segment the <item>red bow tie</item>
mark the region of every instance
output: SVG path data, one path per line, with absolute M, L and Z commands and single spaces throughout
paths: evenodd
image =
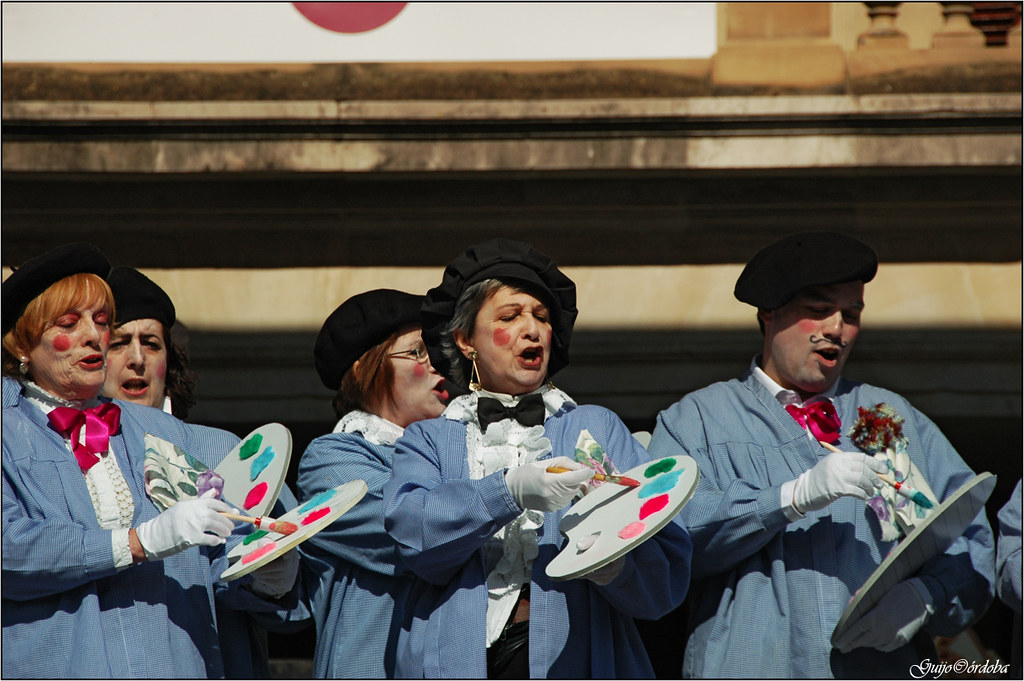
M 70 439 L 73 452 L 83 472 L 87 471 L 100 460 L 98 454 L 108 450 L 110 435 L 118 432 L 121 409 L 112 403 L 105 403 L 96 407 L 80 410 L 68 407 L 58 407 L 51 411 L 48 416 L 50 423 L 59 434 Z M 83 426 L 85 427 L 85 440 L 81 443 L 80 432 Z
M 838 441 L 841 426 L 841 422 L 834 406 L 830 401 L 825 400 L 812 403 L 804 408 L 794 405 L 785 405 L 786 411 L 804 428 L 808 430 L 818 440 L 832 444 Z

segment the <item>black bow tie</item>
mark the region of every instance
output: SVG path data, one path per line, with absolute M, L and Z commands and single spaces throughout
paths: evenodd
M 486 432 L 488 424 L 512 418 L 525 426 L 543 425 L 546 413 L 542 395 L 535 393 L 523 397 L 515 407 L 506 407 L 497 399 L 482 396 L 478 398 L 478 415 L 481 431 Z

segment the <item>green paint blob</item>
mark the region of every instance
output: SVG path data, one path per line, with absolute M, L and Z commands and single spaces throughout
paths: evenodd
M 243 545 L 248 545 L 254 542 L 267 535 L 269 531 L 263 530 L 256 530 L 246 536 L 243 540 Z
M 246 460 L 258 452 L 262 443 L 262 434 L 256 433 L 248 440 L 242 444 L 239 450 L 239 458 L 242 460 Z
M 675 466 L 676 462 L 675 458 L 665 458 L 653 463 L 645 469 L 644 474 L 647 479 L 670 470 Z

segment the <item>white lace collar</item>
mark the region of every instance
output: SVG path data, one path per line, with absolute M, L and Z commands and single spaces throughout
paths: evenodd
M 359 433 L 367 440 L 374 444 L 391 446 L 403 435 L 404 429 L 396 424 L 373 414 L 360 410 L 353 410 L 342 417 L 335 426 L 333 433 Z
M 33 404 L 47 414 L 57 407 L 69 407 L 80 410 L 92 407 L 100 403 L 98 397 L 82 400 L 67 400 L 54 395 L 28 379 L 19 379 L 23 395 Z

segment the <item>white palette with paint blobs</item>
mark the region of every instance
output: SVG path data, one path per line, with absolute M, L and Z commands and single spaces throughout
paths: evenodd
M 887 593 L 899 583 L 911 577 L 931 558 L 945 552 L 960 537 L 984 506 L 995 486 L 996 478 L 990 473 L 986 472 L 975 476 L 944 501 L 906 536 L 888 555 L 851 599 L 835 627 L 831 639 L 833 645 L 847 629 L 882 601 Z
M 362 480 L 354 480 L 318 494 L 301 505 L 280 516 L 275 520 L 294 523 L 298 528 L 294 533 L 287 535 L 272 531 L 256 529 L 229 551 L 227 556 L 231 565 L 221 574 L 221 581 L 233 581 L 267 564 L 321 531 L 361 500 L 368 490 L 366 483 Z
M 672 456 L 648 462 L 621 474 L 641 482 L 640 487 L 629 487 L 607 482 L 593 490 L 569 509 L 560 522 L 559 529 L 567 539 L 566 547 L 547 565 L 546 574 L 557 581 L 576 578 L 608 564 L 639 546 L 670 522 L 693 495 L 699 478 L 698 464 L 690 456 Z
M 245 514 L 255 517 L 269 513 L 277 499 L 284 484 L 290 461 L 292 445 L 291 432 L 280 423 L 270 423 L 255 429 L 227 454 L 214 471 L 223 478 L 222 499 L 239 509 Z

